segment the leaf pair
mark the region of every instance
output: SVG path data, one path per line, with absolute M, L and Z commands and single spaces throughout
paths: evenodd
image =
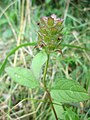
M 33 88 L 40 87 L 39 82 L 40 73 L 42 68 L 42 67 L 47 60 L 47 54 L 43 51 L 40 52 L 33 58 L 31 66 L 31 69 L 29 70 L 25 68 L 17 67 L 7 67 L 6 70 L 7 73 L 12 79 L 13 80 L 21 85 L 25 86 L 29 88 Z M 50 91 L 52 99 L 58 102 L 65 102 L 63 103 L 72 102 L 77 102 L 84 101 L 90 99 L 90 97 L 84 88 L 79 85 L 76 81 L 64 79 L 59 78 L 57 82 L 56 80 L 55 82 L 52 86 L 51 91 Z
M 31 70 L 25 69 L 27 68 L 15 67 L 8 67 L 5 69 L 7 73 L 12 79 L 13 80 L 19 84 L 30 88 L 34 88 L 39 86 L 39 78 L 41 70 L 42 67 L 45 62 L 46 62 L 47 58 L 47 54 L 44 52 L 42 51 L 40 52 L 36 55 L 32 61 L 31 68 Z

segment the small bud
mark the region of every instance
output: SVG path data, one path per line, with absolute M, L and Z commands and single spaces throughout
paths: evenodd
M 49 26 L 53 26 L 54 24 L 54 18 L 49 17 L 47 21 L 47 23 Z

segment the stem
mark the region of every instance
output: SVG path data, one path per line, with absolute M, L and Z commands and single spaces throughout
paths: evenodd
M 47 71 L 49 60 L 49 54 L 46 56 L 48 57 L 47 60 L 44 71 L 43 79 L 43 83 L 46 90 L 47 89 L 46 84 L 46 80 L 45 82 Z
M 58 120 L 57 114 L 53 105 L 52 99 L 49 91 L 47 90 L 48 95 L 50 102 L 54 115 L 56 119 L 57 120 Z
M 46 63 L 44 71 L 43 82 L 46 93 L 47 92 L 50 102 L 54 115 L 56 119 L 57 120 L 58 120 L 58 119 L 55 109 L 53 105 L 52 99 L 50 93 L 47 88 L 46 83 L 46 77 L 47 71 L 49 60 L 50 55 L 48 54 L 47 53 L 48 58 Z

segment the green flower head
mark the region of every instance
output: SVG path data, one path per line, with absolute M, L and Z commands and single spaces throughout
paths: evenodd
M 40 19 L 40 23 L 38 23 L 39 28 L 38 35 L 38 46 L 42 47 L 43 50 L 44 48 L 46 52 L 51 52 L 55 51 L 60 48 L 60 44 L 62 40 L 62 33 L 63 25 L 62 27 L 63 19 L 57 18 L 55 14 L 53 14 L 49 17 L 43 17 Z

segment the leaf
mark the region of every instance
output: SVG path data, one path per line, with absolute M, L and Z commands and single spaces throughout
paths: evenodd
M 76 81 L 64 79 L 60 79 L 62 80 L 58 80 L 57 83 L 56 81 L 51 90 L 51 94 L 52 98 L 58 102 L 66 102 L 64 103 L 71 102 L 77 102 L 84 101 L 90 99 L 90 97 L 84 88 L 79 85 L 80 84 L 76 82 Z
M 32 43 L 28 42 L 30 43 L 25 43 L 18 46 L 11 50 L 8 54 L 0 67 L 0 76 L 4 70 L 7 63 L 9 57 L 15 53 L 18 49 L 26 46 L 35 46 L 37 44 L 33 42 Z
M 86 47 L 82 47 L 73 45 L 66 44 L 62 44 L 62 47 L 74 48 L 78 48 L 76 49 L 81 50 L 90 51 L 90 49 Z
M 44 64 L 47 60 L 47 54 L 43 51 L 40 52 L 33 58 L 31 66 L 32 71 L 36 78 L 38 79 L 40 74 L 41 69 Z
M 5 69 L 7 73 L 12 79 L 13 80 L 19 84 L 30 88 L 34 88 L 39 86 L 39 84 L 35 77 L 34 76 L 32 72 L 32 71 L 29 70 L 25 68 L 15 67 L 8 67 Z

